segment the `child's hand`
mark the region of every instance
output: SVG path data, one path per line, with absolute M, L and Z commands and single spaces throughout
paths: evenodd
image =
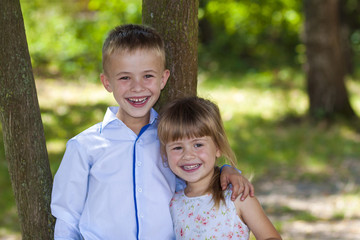
M 221 173 L 220 177 L 220 181 L 222 189 L 225 190 L 230 183 L 232 186 L 232 191 L 231 200 L 234 201 L 242 192 L 241 201 L 245 200 L 249 193 L 251 197 L 254 197 L 254 188 L 252 184 L 235 169 L 232 167 L 228 166 L 224 166 Z

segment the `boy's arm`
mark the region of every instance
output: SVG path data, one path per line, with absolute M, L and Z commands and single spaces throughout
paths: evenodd
M 246 178 L 242 176 L 238 170 L 234 168 L 229 165 L 224 165 L 221 169 L 220 182 L 222 189 L 225 190 L 230 183 L 232 186 L 232 191 L 231 200 L 234 201 L 242 192 L 241 201 L 245 200 L 250 193 L 251 198 L 252 197 L 254 196 L 254 188 L 252 184 Z
M 74 140 L 70 140 L 67 144 L 65 153 L 59 168 L 54 178 L 53 188 L 52 192 L 51 209 L 52 214 L 57 218 L 55 228 L 55 240 L 63 240 L 67 239 L 75 240 L 82 239 L 79 229 L 79 222 L 85 202 L 87 191 L 89 164 L 88 164 L 82 147 Z
M 54 240 L 80 240 L 84 239 L 82 237 L 76 228 L 76 227 L 70 225 L 64 221 L 60 219 L 57 219 L 55 225 L 55 227 Z
M 176 177 L 176 185 L 175 190 L 176 192 L 182 190 L 184 190 L 186 187 L 186 182 L 182 179 L 177 176 Z

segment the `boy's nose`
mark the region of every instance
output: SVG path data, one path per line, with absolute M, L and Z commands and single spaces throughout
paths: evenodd
M 143 85 L 141 80 L 137 79 L 133 81 L 132 82 L 131 90 L 136 92 L 141 91 L 144 89 Z

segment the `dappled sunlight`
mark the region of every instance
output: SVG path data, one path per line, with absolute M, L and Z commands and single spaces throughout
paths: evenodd
M 265 73 L 261 78 L 261 74 L 251 77 L 247 77 L 236 79 L 223 79 L 219 80 L 215 79 L 206 80 L 206 76 L 202 76 L 203 80 L 199 85 L 198 94 L 203 97 L 212 99 L 219 104 L 223 115 L 224 121 L 228 121 L 232 119 L 233 115 L 237 113 L 242 114 L 257 116 L 267 120 L 276 120 L 288 114 L 298 115 L 302 115 L 306 113 L 308 106 L 308 99 L 306 94 L 302 89 L 298 87 L 296 82 L 293 83 L 294 86 L 283 86 L 282 80 L 277 82 L 271 83 L 274 76 L 272 73 Z M 287 74 L 283 73 L 283 78 L 287 78 Z M 217 82 L 217 85 L 212 85 L 211 82 Z
M 352 105 L 352 106 L 359 117 L 360 117 L 360 87 L 359 80 L 349 79 L 346 81 L 346 85 L 350 96 L 350 101 Z
M 345 235 L 351 239 L 355 239 L 360 233 L 360 229 L 357 227 L 360 222 L 360 210 L 359 212 L 360 203 L 358 194 L 346 194 L 341 191 L 335 192 L 330 188 L 317 183 L 312 185 L 297 183 L 291 183 L 283 181 L 272 184 L 268 182 L 261 185 L 263 193 L 257 196 L 264 207 L 265 211 L 269 214 L 272 221 L 281 223 L 282 239 L 342 239 Z
M 305 115 L 308 107 L 307 94 L 300 85 L 289 86 L 250 82 L 245 80 L 245 82 L 230 80 L 209 80 L 224 83 L 217 87 L 203 80 L 199 87 L 199 95 L 209 97 L 219 104 L 224 119 L 224 123 L 231 144 L 238 158 L 238 167 L 242 170 L 244 175 L 253 179 L 257 195 L 271 219 L 282 234 L 283 239 L 342 239 L 346 234 L 347 239 L 354 239 L 360 235 L 360 228 L 354 227 L 360 223 L 360 202 L 358 193 L 360 189 L 360 147 L 360 135 L 350 123 L 341 122 L 331 125 L 321 123 L 317 124 L 301 117 Z M 352 81 L 349 90 L 354 109 L 359 115 L 360 89 L 360 83 Z M 294 116 L 293 120 L 281 121 L 288 116 Z
M 92 83 L 84 80 L 83 82 L 75 81 L 77 82 L 68 81 L 52 80 L 48 80 L 40 79 L 36 81 L 36 85 L 38 96 L 39 103 L 41 107 L 46 108 L 52 108 L 56 109 L 61 113 L 65 114 L 68 110 L 68 105 L 88 105 L 97 104 L 101 102 L 108 103 L 112 105 L 116 103 L 111 93 L 110 93 L 105 90 L 100 82 L 100 78 L 98 83 Z
M 238 158 L 238 166 L 246 177 L 250 178 L 255 185 L 256 193 L 270 217 L 285 239 L 291 239 L 295 236 L 310 236 L 316 238 L 326 224 L 331 227 L 334 235 L 345 232 L 340 223 L 345 222 L 352 226 L 359 222 L 360 216 L 359 186 L 360 182 L 360 134 L 354 130 L 351 123 L 341 122 L 331 125 L 314 123 L 301 117 L 306 114 L 308 103 L 307 96 L 298 80 L 291 84 L 270 84 L 265 82 L 273 75 L 265 74 L 259 82 L 245 80 L 244 82 L 221 78 L 222 86 L 217 86 L 205 78 L 199 85 L 198 91 L 199 95 L 212 100 L 219 105 L 230 142 Z M 66 143 L 70 138 L 96 123 L 101 121 L 108 105 L 115 105 L 112 95 L 105 90 L 101 84 L 81 82 L 66 82 L 51 80 L 38 80 L 36 83 L 51 169 L 54 174 L 58 168 L 64 152 Z M 19 239 L 16 211 L 5 160 L 0 164 L 0 186 L 4 189 L 0 204 L 5 207 L 0 211 L 1 219 L 8 219 L 0 221 L 0 238 L 5 235 L 12 239 Z M 352 103 L 360 103 L 360 82 L 350 82 L 351 88 Z M 359 234 L 360 229 L 351 228 L 349 234 Z M 360 113 L 360 105 L 354 105 L 355 110 Z M 0 154 L 4 156 L 4 149 L 0 148 Z M 282 77 L 288 77 L 284 72 Z

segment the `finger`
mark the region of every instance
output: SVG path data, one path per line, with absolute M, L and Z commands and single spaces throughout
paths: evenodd
M 251 183 L 250 186 L 250 196 L 253 197 L 255 196 L 255 190 L 253 185 Z
M 241 193 L 240 189 L 241 191 L 243 187 L 242 185 L 241 187 L 239 183 L 232 186 L 232 191 L 231 200 L 234 201 L 239 195 L 239 193 Z
M 249 185 L 246 184 L 244 188 L 244 190 L 240 200 L 243 201 L 248 197 L 250 189 Z
M 228 184 L 228 180 L 227 180 L 226 176 L 224 176 L 220 175 L 220 182 L 222 190 L 225 190 L 226 189 Z

